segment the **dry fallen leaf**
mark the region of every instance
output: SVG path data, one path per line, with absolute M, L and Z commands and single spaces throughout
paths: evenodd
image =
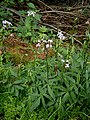
M 0 55 L 2 55 L 2 51 L 0 49 Z

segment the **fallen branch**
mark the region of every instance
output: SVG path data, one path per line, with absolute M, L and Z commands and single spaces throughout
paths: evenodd
M 60 11 L 56 11 L 52 10 L 54 11 L 48 11 L 38 12 L 42 14 L 51 13 L 58 13 L 63 14 L 67 14 L 75 16 L 77 16 L 77 14 L 72 12 L 68 12 Z
M 53 10 L 53 8 L 52 8 L 40 0 L 37 1 L 43 4 L 43 5 L 51 10 Z
M 69 12 L 75 10 L 83 9 L 87 8 L 90 9 L 90 5 L 87 5 L 85 6 L 73 7 L 68 8 L 67 11 Z
M 83 9 L 87 8 L 90 9 L 90 5 L 85 5 L 87 6 L 83 6 L 71 7 L 66 7 L 54 6 L 50 6 L 54 9 L 56 9 L 68 12 L 76 10 Z
M 70 37 L 73 37 L 74 40 L 82 46 L 82 43 L 78 40 L 72 35 L 71 36 L 68 32 L 67 34 L 66 32 L 61 30 L 63 33 Z M 57 28 L 52 25 L 45 23 L 39 23 L 41 24 L 49 27 L 53 29 L 54 29 L 55 32 L 59 31 L 58 30 L 58 28 Z

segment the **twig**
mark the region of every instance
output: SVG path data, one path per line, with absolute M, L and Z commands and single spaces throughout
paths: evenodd
M 73 7 L 69 7 L 71 8 L 67 9 L 68 13 L 69 11 L 81 9 L 88 8 L 90 9 L 90 5 L 87 5 L 85 6 Z
M 40 22 L 40 24 L 47 26 L 51 28 L 56 32 L 58 29 L 52 25 L 45 23 Z
M 82 47 L 82 43 L 74 37 L 73 37 L 75 41 L 81 45 Z M 64 31 L 62 31 L 63 33 L 70 37 L 74 36 L 70 34 L 69 34 Z
M 65 14 L 69 14 L 74 16 L 78 16 L 77 15 L 76 13 L 68 12 L 60 11 L 56 11 L 52 10 L 54 11 L 47 11 L 39 12 L 43 14 L 48 13 L 56 13 Z
M 53 10 L 53 8 L 52 8 L 40 0 L 37 1 L 41 3 L 42 3 L 42 4 L 51 10 Z
M 58 8 L 56 9 L 61 10 L 69 12 L 75 10 L 87 8 L 90 9 L 90 5 L 85 5 L 87 6 L 83 6 L 73 7 L 64 7 L 56 6 L 52 6 L 53 10 L 54 9 Z
M 54 29 L 55 32 L 58 31 L 58 28 L 57 28 L 52 25 L 45 23 L 40 23 L 53 29 Z M 70 37 L 74 36 L 69 34 L 70 33 L 65 33 L 67 32 L 61 30 L 63 33 Z M 74 37 L 74 40 L 82 46 L 82 43 Z

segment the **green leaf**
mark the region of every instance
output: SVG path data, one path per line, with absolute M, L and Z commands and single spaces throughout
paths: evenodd
M 24 0 L 20 0 L 20 2 L 24 2 Z
M 17 80 L 12 84 L 20 84 L 25 82 L 22 80 Z
M 40 21 L 41 16 L 39 14 L 35 14 L 35 19 L 38 21 Z
M 88 70 L 86 70 L 86 74 L 85 77 L 86 75 L 86 80 L 88 80 Z
M 80 80 L 80 73 L 78 73 L 77 76 L 77 84 L 79 84 Z
M 18 32 L 22 32 L 24 28 L 22 26 L 18 26 L 18 30 L 17 28 Z
M 42 95 L 44 96 L 51 101 L 52 101 L 51 97 L 49 95 L 45 94 Z
M 76 85 L 74 85 L 74 90 L 77 95 L 78 95 L 78 89 Z
M 41 99 L 44 109 L 45 107 L 45 100 L 43 96 L 42 95 Z
M 25 36 L 26 37 L 32 36 L 33 35 L 29 32 L 27 32 Z
M 71 97 L 74 102 L 76 101 L 76 96 L 74 92 L 72 90 L 70 93 Z
M 54 101 L 55 99 L 54 94 L 52 89 L 51 89 L 49 85 L 48 86 L 48 91 L 49 95 L 53 98 Z
M 82 70 L 84 65 L 84 60 L 82 60 L 80 61 L 81 67 Z
M 59 105 L 60 110 L 62 107 L 62 101 L 60 96 Z
M 16 88 L 19 90 L 23 90 L 25 88 L 20 85 L 15 85 L 15 89 Z
M 66 92 L 66 88 L 62 86 L 60 86 L 59 89 L 64 92 L 65 90 Z
M 86 80 L 86 92 L 90 91 L 89 90 L 89 85 L 90 85 L 88 80 Z
M 15 89 L 15 87 L 13 85 L 11 88 L 11 93 L 14 93 Z
M 20 13 L 18 14 L 25 15 L 26 12 L 23 10 L 19 10 L 18 12 Z
M 10 71 L 11 75 L 15 77 L 17 77 L 17 71 L 16 70 L 11 68 Z
M 63 96 L 62 101 L 64 103 L 68 101 L 70 96 L 68 92 Z
M 48 31 L 48 30 L 45 26 L 41 26 L 43 27 L 40 27 L 39 31 L 43 33 Z
M 32 3 L 28 3 L 28 6 L 33 9 L 36 9 L 35 5 Z
M 64 78 L 64 82 L 67 88 L 69 88 L 69 83 L 68 79 Z
M 18 96 L 19 94 L 19 93 L 18 89 L 15 89 L 15 95 Z
M 40 104 L 40 96 L 36 101 L 35 100 L 30 108 L 30 112 L 34 111 Z

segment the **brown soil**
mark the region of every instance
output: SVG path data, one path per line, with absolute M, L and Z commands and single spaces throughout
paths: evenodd
M 12 61 L 16 63 L 16 64 L 20 63 L 24 63 L 35 59 L 37 58 L 38 59 L 42 59 L 42 60 L 46 59 L 47 52 L 45 50 L 41 52 L 39 52 L 40 47 L 39 49 L 38 49 L 35 44 L 29 44 L 24 42 L 19 38 L 14 35 L 16 34 L 12 34 L 9 36 L 8 37 L 6 41 L 5 39 L 4 46 L 6 50 L 6 54 L 7 53 L 11 54 L 11 58 L 14 60 Z M 50 49 L 49 47 L 48 51 L 48 55 L 49 57 L 53 55 L 54 53 L 53 49 Z M 2 54 L 2 51 L 0 51 L 0 54 Z

